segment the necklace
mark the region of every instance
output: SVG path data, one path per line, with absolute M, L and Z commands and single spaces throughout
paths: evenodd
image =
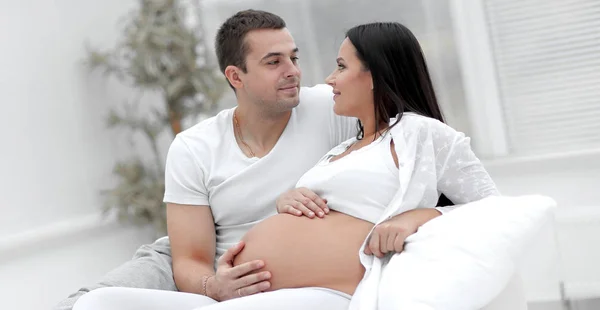
M 251 157 L 256 157 L 255 154 L 247 143 L 244 141 L 239 124 L 236 114 L 237 110 L 233 112 L 233 118 L 235 127 L 240 140 L 244 146 L 248 149 L 249 152 Z

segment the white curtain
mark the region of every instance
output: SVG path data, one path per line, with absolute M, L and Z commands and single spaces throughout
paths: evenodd
M 489 28 L 489 36 L 492 43 L 499 89 L 510 151 L 511 155 L 536 155 L 600 149 L 600 0 L 483 0 Z

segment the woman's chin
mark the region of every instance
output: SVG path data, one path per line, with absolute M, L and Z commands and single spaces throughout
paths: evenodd
M 334 107 L 333 105 L 333 110 L 336 115 L 343 116 L 348 116 L 347 114 L 338 102 L 335 102 Z
M 336 108 L 336 106 L 334 106 L 334 113 L 339 116 L 348 117 L 353 117 L 357 118 L 357 114 L 355 113 L 350 113 L 352 112 L 344 109 Z

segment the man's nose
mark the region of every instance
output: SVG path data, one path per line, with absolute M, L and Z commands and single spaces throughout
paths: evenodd
M 291 63 L 288 70 L 287 69 L 286 76 L 288 78 L 293 77 L 297 77 L 299 76 L 301 72 L 298 66 L 292 63 Z

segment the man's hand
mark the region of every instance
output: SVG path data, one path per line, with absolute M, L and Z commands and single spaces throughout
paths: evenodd
M 430 220 L 442 214 L 434 209 L 415 209 L 403 213 L 381 223 L 375 227 L 364 249 L 364 253 L 368 255 L 374 255 L 380 258 L 384 256 L 388 253 L 399 253 L 403 250 L 405 239 L 409 236 L 416 232 L 418 228 Z
M 306 188 L 295 188 L 284 193 L 277 199 L 276 204 L 278 213 L 287 213 L 298 216 L 304 215 L 310 218 L 314 218 L 316 214 L 317 217 L 322 218 L 329 213 L 329 209 L 327 206 L 327 201 L 321 198 L 312 191 Z
M 236 245 L 226 251 L 219 259 L 215 276 L 208 278 L 206 292 L 208 296 L 218 301 L 222 301 L 226 300 L 250 295 L 267 290 L 271 286 L 268 280 L 272 277 L 269 271 L 251 273 L 263 267 L 265 262 L 258 260 L 249 262 L 233 267 L 233 261 L 235 256 L 239 254 L 245 245 L 243 241 Z

